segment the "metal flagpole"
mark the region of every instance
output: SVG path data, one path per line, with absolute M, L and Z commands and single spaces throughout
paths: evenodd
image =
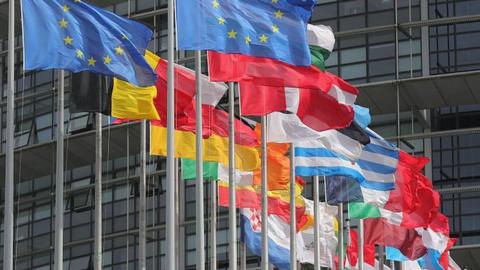
M 295 189 L 296 185 L 295 176 L 295 154 L 294 145 L 295 144 L 291 143 L 290 154 L 290 270 L 297 270 L 296 255 L 296 215 L 295 194 Z
M 261 270 L 269 270 L 268 245 L 268 198 L 267 191 L 268 193 L 267 168 L 267 142 L 266 144 L 267 136 L 267 120 L 266 116 L 262 116 L 261 119 L 261 177 L 262 209 L 261 214 L 262 228 L 262 245 Z
M 205 254 L 204 223 L 204 199 L 203 166 L 202 131 L 202 104 L 201 73 L 202 75 L 201 67 L 201 51 L 197 50 L 195 53 L 195 65 L 196 87 L 196 186 L 195 190 L 196 196 L 196 269 L 201 270 L 205 269 Z
M 247 250 L 246 243 L 243 241 L 241 244 L 241 258 L 240 269 L 242 270 L 246 270 L 247 262 L 246 263 L 247 255 Z
M 237 229 L 236 198 L 236 191 L 235 168 L 235 140 L 234 117 L 234 89 L 235 85 L 232 81 L 229 84 L 229 270 L 237 270 Z
M 140 168 L 139 191 L 139 246 L 138 261 L 140 270 L 146 270 L 146 120 L 141 120 L 140 145 Z
M 168 62 L 167 71 L 167 164 L 166 169 L 167 173 L 166 182 L 166 262 L 166 269 L 171 270 L 176 270 L 175 255 L 175 172 L 175 167 L 174 124 L 175 117 L 174 116 L 174 39 L 174 0 L 168 0 L 168 32 L 167 43 L 168 47 L 167 58 Z
M 313 179 L 313 191 L 314 213 L 314 238 L 315 236 L 314 245 L 314 268 L 315 270 L 319 270 L 321 269 L 320 262 L 320 244 L 319 240 L 320 236 L 320 222 L 319 201 L 319 176 L 314 176 Z
M 379 270 L 384 270 L 384 264 L 385 263 L 384 256 L 384 246 L 379 246 Z
M 364 221 L 363 219 L 359 219 L 358 236 L 358 268 L 359 270 L 363 270 L 364 269 L 363 265 L 364 267 Z
M 339 220 L 340 218 L 339 227 L 339 257 L 338 255 L 339 261 L 339 268 L 340 270 L 344 270 L 344 213 L 343 209 L 344 207 L 343 203 L 339 203 Z
M 102 153 L 103 149 L 102 144 L 102 117 L 101 113 L 96 113 L 96 127 L 95 142 L 96 146 L 95 171 L 95 199 L 94 220 L 95 224 L 94 233 L 94 270 L 102 270 Z M 101 109 L 101 102 L 100 104 L 99 104 Z
M 212 180 L 211 185 L 211 213 L 212 211 L 211 220 L 211 233 L 210 244 L 211 258 L 210 269 L 212 270 L 216 270 L 217 268 L 217 250 L 216 246 L 217 240 L 216 234 L 217 226 L 216 221 L 217 223 L 217 182 Z
M 13 224 L 14 218 L 13 214 L 14 202 L 14 98 L 15 92 L 14 69 L 15 50 L 14 46 L 15 2 L 14 0 L 9 0 L 9 11 L 8 34 L 8 73 L 7 77 L 8 81 L 7 99 L 6 132 L 5 169 L 5 181 L 4 226 L 4 246 L 3 269 L 8 270 L 13 270 L 13 235 L 14 231 Z
M 63 242 L 64 200 L 63 196 L 64 192 L 64 77 L 65 75 L 63 70 L 59 70 L 59 86 L 57 100 L 57 135 L 56 158 L 56 177 L 55 200 L 55 237 L 54 260 L 54 268 L 57 270 L 63 270 Z

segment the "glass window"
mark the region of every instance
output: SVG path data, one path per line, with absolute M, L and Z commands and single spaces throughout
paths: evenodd
M 86 257 L 82 257 L 74 259 L 71 260 L 70 266 L 69 270 L 86 270 L 91 268 L 89 268 L 90 260 L 90 256 L 84 256 Z
M 351 1 L 343 1 L 339 3 L 339 10 L 340 16 L 356 15 L 357 14 L 365 13 L 365 1 L 363 0 L 355 0 Z
M 41 235 L 42 234 L 49 233 L 51 229 L 51 224 L 50 219 L 46 219 L 41 221 L 35 222 L 32 224 L 33 230 L 33 236 Z
M 35 122 L 37 129 L 42 129 L 48 127 L 52 125 L 52 113 L 48 113 L 48 114 L 41 115 L 36 117 L 36 121 Z
M 356 15 L 358 16 L 346 17 L 341 19 L 340 22 L 340 31 L 344 31 L 349 30 L 363 28 L 365 27 L 365 15 Z
M 386 43 L 388 44 L 383 44 L 373 45 L 369 46 L 369 59 L 375 60 L 373 59 L 391 58 L 395 57 L 395 48 L 394 43 Z
M 123 185 L 124 186 L 119 186 L 115 187 L 114 194 L 114 199 L 117 200 L 126 199 L 128 194 L 127 186 Z
M 340 56 L 341 64 L 351 63 L 356 62 L 362 62 L 366 60 L 366 51 L 365 47 L 359 47 L 361 48 L 345 49 L 340 51 Z
M 50 205 L 44 205 L 42 206 L 36 207 L 34 213 L 33 220 L 39 220 L 50 217 L 51 216 L 51 212 Z
M 410 55 L 410 53 L 415 54 L 421 53 L 421 41 L 419 40 L 412 40 L 411 42 L 409 41 L 403 41 L 399 42 L 399 55 L 401 56 Z
M 386 59 L 388 60 L 374 61 L 370 61 L 369 64 L 369 75 L 372 76 L 382 75 L 391 73 L 392 74 L 396 73 L 395 72 L 395 59 Z
M 393 9 L 392 11 L 378 12 L 379 13 L 368 14 L 368 25 L 369 27 L 378 26 L 382 26 L 389 25 L 394 23 L 394 14 Z
M 393 9 L 394 7 L 394 0 L 381 0 L 383 1 L 375 0 L 368 0 L 367 2 L 369 11 L 376 11 L 389 9 Z
M 361 64 L 349 65 L 341 66 L 340 70 L 342 78 L 346 80 L 366 77 L 366 65 L 367 64 L 363 63 Z
M 408 71 L 413 70 L 417 70 L 421 69 L 421 57 L 419 56 L 415 56 L 411 58 L 409 57 L 404 57 L 399 59 L 399 66 L 400 72 Z

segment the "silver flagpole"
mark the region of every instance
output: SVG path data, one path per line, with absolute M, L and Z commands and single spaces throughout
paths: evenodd
M 261 119 L 261 168 L 261 185 L 262 209 L 261 213 L 262 229 L 262 245 L 261 270 L 269 270 L 268 245 L 268 190 L 267 157 L 267 120 L 267 116 L 262 116 Z
M 384 256 L 384 246 L 379 246 L 379 270 L 384 270 L 384 265 L 385 261 Z
M 166 168 L 167 172 L 166 183 L 166 255 L 166 269 L 171 270 L 176 270 L 175 251 L 175 173 L 175 159 L 174 132 L 174 123 L 175 119 L 174 114 L 174 38 L 174 0 L 168 0 L 168 34 L 167 41 L 168 49 L 167 58 L 168 62 L 167 71 L 167 164 Z
M 364 267 L 364 221 L 363 219 L 359 219 L 358 236 L 358 268 L 359 270 L 363 270 L 364 269 L 363 265 Z
M 229 84 L 229 153 L 229 270 L 237 270 L 237 223 L 236 200 L 236 190 L 235 167 L 235 143 L 234 112 L 234 101 L 235 85 L 232 81 Z
M 64 200 L 63 196 L 64 192 L 64 77 L 65 75 L 63 70 L 59 70 L 59 85 L 57 101 L 57 136 L 56 159 L 56 178 L 55 201 L 55 239 L 54 262 L 55 270 L 63 270 L 63 242 Z
M 320 225 L 319 198 L 319 176 L 314 176 L 313 179 L 313 191 L 314 213 L 314 238 L 315 236 L 314 245 L 314 268 L 315 270 L 319 270 L 321 269 L 320 262 L 320 242 L 318 241 L 320 237 Z
M 201 51 L 197 50 L 195 53 L 195 65 L 196 87 L 196 186 L 195 190 L 196 196 L 196 269 L 201 270 L 205 270 L 205 250 L 204 227 L 204 194 L 203 171 L 203 160 L 202 137 L 202 101 L 201 76 L 202 72 L 201 57 Z
M 343 203 L 339 203 L 339 219 L 340 217 L 339 226 L 339 257 L 338 255 L 339 261 L 339 268 L 340 270 L 344 270 L 344 216 L 343 207 L 344 207 Z
M 240 269 L 242 270 L 246 270 L 247 262 L 246 264 L 247 254 L 247 250 L 246 243 L 243 241 L 241 244 L 241 258 Z
M 5 171 L 5 178 L 4 229 L 4 246 L 3 269 L 8 270 L 13 270 L 13 239 L 14 230 L 13 226 L 14 216 L 14 163 L 14 101 L 15 91 L 14 68 L 15 50 L 14 46 L 15 2 L 14 0 L 9 0 L 8 44 L 8 80 L 7 101 L 6 130 Z
M 295 189 L 296 185 L 295 176 L 295 152 L 294 145 L 292 142 L 290 146 L 291 147 L 290 152 L 290 270 L 297 270 L 296 249 L 296 216 L 295 193 Z
M 139 246 L 138 261 L 140 270 L 146 270 L 146 120 L 141 120 L 140 145 L 140 168 L 139 191 Z
M 212 270 L 216 270 L 217 268 L 217 249 L 216 245 L 217 241 L 216 233 L 217 227 L 217 183 L 216 181 L 212 181 L 211 184 L 211 213 L 212 211 L 211 220 L 211 233 L 210 244 L 211 258 L 210 269 Z M 216 180 L 217 179 L 213 179 L 211 180 Z
M 94 270 L 102 270 L 102 153 L 103 149 L 102 142 L 102 117 L 101 113 L 96 113 L 96 135 L 95 142 L 96 146 L 95 171 L 95 199 L 94 220 L 95 224 L 94 233 Z M 101 106 L 101 102 L 99 105 Z

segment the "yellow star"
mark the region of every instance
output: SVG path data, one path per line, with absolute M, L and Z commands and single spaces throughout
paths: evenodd
M 265 43 L 267 43 L 268 39 L 268 37 L 264 34 L 263 33 L 260 37 L 260 42 Z
M 121 55 L 124 53 L 124 50 L 119 46 L 115 48 L 115 50 L 116 54 Z
M 278 0 L 272 0 L 271 2 L 274 4 L 278 3 Z
M 272 31 L 275 33 L 279 32 L 279 27 L 278 26 L 274 24 L 272 27 Z
M 66 5 L 63 6 L 63 11 L 65 12 L 69 12 L 70 11 L 70 7 Z
M 229 31 L 228 34 L 228 38 L 233 39 L 235 39 L 237 34 L 237 31 L 236 33 L 233 29 Z
M 63 18 L 61 18 L 63 19 L 58 22 L 61 29 L 62 28 L 67 28 L 68 22 Z
M 96 60 L 92 57 L 91 56 L 88 60 L 88 65 L 91 66 L 95 66 Z
M 225 19 L 222 17 L 218 17 L 218 22 L 220 25 L 224 25 L 225 23 Z
M 282 11 L 278 10 L 276 12 L 275 10 L 275 14 L 274 12 L 276 18 L 281 19 L 283 17 L 284 13 Z
M 250 44 L 252 40 L 251 39 L 248 35 L 245 39 L 245 42 L 248 46 Z
M 219 6 L 219 2 L 217 0 L 213 0 L 212 3 L 213 8 L 218 8 Z
M 122 33 L 122 39 L 127 40 L 128 40 L 128 36 L 124 33 Z
M 112 60 L 108 55 L 103 58 L 104 59 L 104 63 L 108 65 L 108 63 L 109 65 Z
M 83 52 L 79 49 L 77 49 L 76 52 L 76 57 L 82 59 L 84 58 L 84 56 Z
M 69 37 L 71 36 L 67 36 L 62 40 L 64 40 L 64 44 L 67 45 L 72 45 L 73 41 L 73 38 Z

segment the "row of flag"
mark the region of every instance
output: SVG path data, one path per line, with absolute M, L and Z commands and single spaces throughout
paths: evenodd
M 190 0 L 176 0 L 178 50 L 208 50 L 208 75 L 200 78 L 202 90 L 202 108 L 196 107 L 196 79 L 194 71 L 179 65 L 174 68 L 175 109 L 175 157 L 182 158 L 182 177 L 187 180 L 195 177 L 195 153 L 196 111 L 202 110 L 202 137 L 205 180 L 217 181 L 219 205 L 228 207 L 228 166 L 235 167 L 236 207 L 241 209 L 241 239 L 254 254 L 261 255 L 261 223 L 268 222 L 269 260 L 280 269 L 290 269 L 290 241 L 297 242 L 297 262 L 314 263 L 314 242 L 320 241 L 322 267 L 337 268 L 338 254 L 338 203 L 348 203 L 349 218 L 364 219 L 364 256 L 366 269 L 377 269 L 379 264 L 375 259 L 374 245 L 385 246 L 388 259 L 402 262 L 418 269 L 457 269 L 448 252 L 456 240 L 450 237 L 448 218 L 439 212 L 440 197 L 422 171 L 428 160 L 422 157 L 414 157 L 398 149 L 368 127 L 371 120 L 368 109 L 354 104 L 359 90 L 334 74 L 325 71 L 325 61 L 333 50 L 335 39 L 330 27 L 307 24 L 316 1 L 309 0 L 260 0 L 256 1 Z M 106 113 L 122 121 L 146 119 L 150 121 L 150 154 L 167 156 L 167 62 L 146 49 L 153 33 L 148 26 L 116 15 L 80 0 L 22 0 L 25 70 L 62 68 L 73 72 L 71 111 L 93 111 Z M 236 82 L 239 86 L 241 116 L 235 118 L 235 164 L 228 164 L 228 115 L 218 104 L 228 88 L 224 82 Z M 323 176 L 327 202 L 320 204 L 320 239 L 315 239 L 313 228 L 313 202 L 302 195 L 305 184 L 303 177 Z M 261 159 L 267 160 L 268 220 L 261 220 Z M 349 233 L 346 266 L 353 270 L 359 266 L 357 232 L 352 229 Z M 267 156 L 261 157 L 260 125 L 242 116 L 267 116 Z M 290 189 L 295 189 L 296 238 L 290 240 Z M 295 187 L 290 186 L 290 170 L 296 171 Z M 289 153 L 294 153 L 294 168 L 290 167 Z

